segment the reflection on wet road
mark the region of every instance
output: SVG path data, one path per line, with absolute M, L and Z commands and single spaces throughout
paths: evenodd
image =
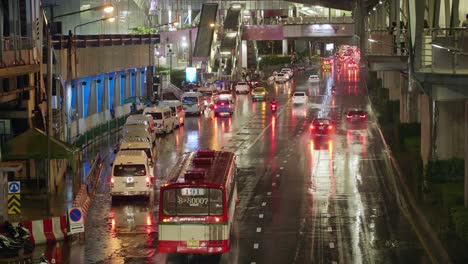
M 102 188 L 91 208 L 86 225 L 86 238 L 85 243 L 71 247 L 71 258 L 79 263 L 301 263 L 420 263 L 427 260 L 421 245 L 412 231 L 408 222 L 400 212 L 395 201 L 394 192 L 388 183 L 391 173 L 386 154 L 377 133 L 375 120 L 370 119 L 360 124 L 346 124 L 345 112 L 350 108 L 359 107 L 371 111 L 357 71 L 339 73 L 327 73 L 318 85 L 307 82 L 308 73 L 297 73 L 294 82 L 269 86 L 269 97 L 276 97 L 280 106 L 276 115 L 272 115 L 267 102 L 251 102 L 249 95 L 238 95 L 235 100 L 235 110 L 232 118 L 214 117 L 210 111 L 199 117 L 188 117 L 185 126 L 166 136 L 159 139 L 156 149 L 159 156 L 155 170 L 157 186 L 162 182 L 179 156 L 184 152 L 207 148 L 234 151 L 238 156 L 239 177 L 238 181 L 239 203 L 230 252 L 220 257 L 204 256 L 166 255 L 156 252 L 157 234 L 158 191 L 150 201 L 127 199 L 121 199 L 112 203 L 106 188 Z M 335 133 L 329 137 L 319 138 L 310 137 L 309 122 L 316 117 L 330 117 L 336 126 Z M 290 96 L 295 91 L 306 91 L 309 97 L 308 105 L 291 105 Z

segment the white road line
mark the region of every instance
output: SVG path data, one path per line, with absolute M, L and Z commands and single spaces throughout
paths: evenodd
M 332 250 L 335 246 L 334 243 L 329 243 L 329 246 Z
M 257 227 L 256 230 L 257 233 L 260 233 L 262 229 L 261 227 Z
M 328 227 L 327 231 L 330 232 L 332 232 L 332 227 Z
M 263 219 L 264 215 L 265 214 L 259 214 L 259 218 L 262 219 Z
M 262 205 L 263 207 L 266 206 L 267 203 L 266 202 L 262 202 Z
M 267 192 L 267 195 L 270 196 L 271 194 L 271 192 Z
M 280 174 L 276 174 L 276 177 L 280 177 Z
M 254 243 L 253 246 L 254 249 L 258 249 L 259 247 L 259 243 Z
M 280 167 L 280 170 L 284 170 L 284 167 Z
M 276 186 L 276 183 L 274 182 L 273 181 L 272 186 Z
M 286 160 L 284 161 L 283 162 L 283 163 L 287 163 L 287 160 Z

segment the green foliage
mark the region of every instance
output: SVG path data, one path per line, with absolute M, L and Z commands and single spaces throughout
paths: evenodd
M 434 184 L 434 189 L 438 190 L 440 193 L 442 205 L 447 208 L 451 208 L 459 206 L 463 206 L 464 188 L 463 182 L 456 182 L 454 183 L 452 182 L 450 183 Z
M 133 34 L 142 34 L 140 35 L 147 34 L 153 34 L 157 33 L 156 28 L 151 28 L 143 26 L 137 26 L 139 27 L 132 28 L 130 29 L 130 33 Z
M 457 182 L 459 181 L 462 182 L 464 178 L 464 159 L 452 158 L 454 159 L 444 160 L 430 161 L 426 168 L 427 172 L 428 180 L 434 183 Z
M 452 219 L 455 229 L 455 231 L 458 237 L 466 242 L 468 242 L 468 209 L 463 207 L 457 207 L 452 209 Z
M 282 65 L 291 63 L 291 60 L 289 56 L 280 56 L 272 55 L 270 56 L 264 56 L 260 57 L 262 58 L 260 62 L 260 67 L 263 67 L 267 65 Z
M 173 69 L 171 72 L 170 77 L 171 75 L 171 83 L 179 87 L 179 89 L 182 85 L 182 83 L 185 79 L 185 70 L 177 69 Z
M 311 63 L 316 64 L 321 63 L 323 58 L 323 57 L 316 55 L 310 57 Z

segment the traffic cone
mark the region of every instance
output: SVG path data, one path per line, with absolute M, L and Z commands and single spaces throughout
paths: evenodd
M 55 261 L 55 263 L 62 263 L 62 257 L 60 245 L 58 242 L 56 244 L 54 257 Z

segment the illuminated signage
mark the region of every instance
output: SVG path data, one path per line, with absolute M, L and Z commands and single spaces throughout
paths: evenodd
M 186 82 L 188 83 L 192 83 L 197 82 L 197 72 L 195 67 L 187 67 L 186 70 Z

